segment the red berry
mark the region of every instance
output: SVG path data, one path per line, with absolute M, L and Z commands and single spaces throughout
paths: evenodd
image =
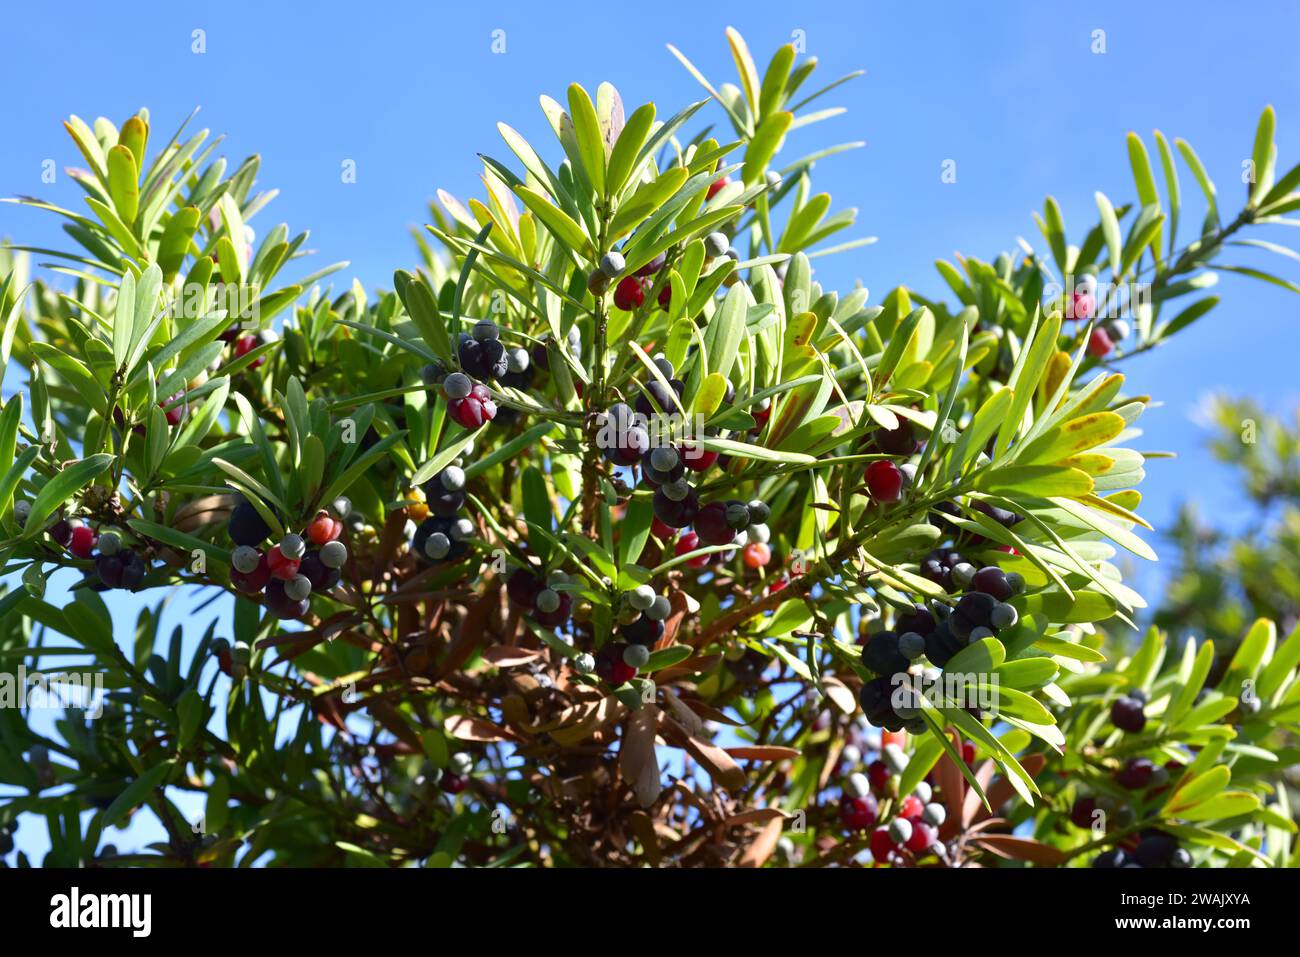
M 789 578 L 783 575 L 771 583 L 769 587 L 769 593 L 775 593 L 781 591 L 789 585 Z
M 717 461 L 719 452 L 708 450 L 689 441 L 681 444 L 681 459 L 688 469 L 698 472 L 703 472 L 712 466 Z
M 976 748 L 972 741 L 964 741 L 962 745 L 962 760 L 969 766 L 974 762 L 976 757 Z
M 900 500 L 903 484 L 903 473 L 892 461 L 880 460 L 871 463 L 866 470 L 865 477 L 869 494 L 875 501 L 883 503 L 893 503 Z
M 845 797 L 841 803 L 839 810 L 841 822 L 846 829 L 852 831 L 862 831 L 872 827 L 877 821 L 877 800 L 870 795 L 861 797 Z
M 905 845 L 908 850 L 916 854 L 925 853 L 934 843 L 937 836 L 937 830 L 929 824 L 921 821 L 914 821 L 911 835 Z
M 1113 702 L 1110 714 L 1112 722 L 1120 730 L 1131 733 L 1141 732 L 1145 726 L 1146 718 L 1142 701 L 1129 697 L 1120 697 Z
M 908 795 L 901 803 L 899 814 L 900 816 L 913 821 L 920 818 L 923 814 L 924 806 L 920 799 L 915 795 Z
M 543 586 L 541 581 L 531 570 L 521 568 L 513 572 L 507 583 L 507 592 L 512 601 L 528 610 L 534 608 L 537 596 Z
M 729 175 L 725 175 L 712 183 L 709 187 L 707 193 L 707 199 L 711 199 L 722 189 L 731 182 Z
M 671 285 L 665 284 L 661 289 L 657 298 L 658 303 L 661 309 L 667 310 L 671 302 Z
M 259 345 L 257 337 L 253 335 L 245 335 L 236 339 L 234 347 L 235 358 L 241 358 Z M 261 356 L 253 361 L 249 366 L 250 369 L 255 369 L 261 366 L 265 361 L 265 356 Z
M 462 792 L 467 785 L 467 781 L 465 777 L 459 775 L 449 774 L 445 774 L 441 779 L 440 783 L 442 788 L 446 793 L 453 794 L 458 794 Z
M 1102 327 L 1096 327 L 1091 333 L 1088 345 L 1088 353 L 1097 358 L 1104 358 L 1113 350 L 1113 344 L 1107 332 Z
M 316 515 L 307 528 L 306 535 L 316 546 L 324 545 L 335 537 L 335 521 L 322 509 Z
M 72 529 L 71 537 L 68 547 L 69 551 L 78 558 L 87 559 L 91 557 L 98 538 L 89 526 L 79 525 Z
M 1156 768 L 1150 760 L 1143 758 L 1136 758 L 1130 760 L 1121 771 L 1117 774 L 1116 779 L 1120 785 L 1130 790 L 1137 790 L 1147 787 Z
M 748 568 L 757 569 L 765 566 L 771 561 L 771 552 L 768 545 L 758 542 L 751 542 L 744 547 L 742 554 L 744 563 Z
M 661 540 L 671 539 L 676 534 L 677 530 L 666 524 L 655 517 L 652 521 L 651 532 L 654 537 Z
M 468 430 L 475 430 L 496 417 L 497 409 L 486 388 L 477 383 L 473 388 L 470 395 L 462 398 L 450 400 L 448 404 L 448 411 L 454 421 Z
M 158 406 L 164 410 L 166 419 L 169 425 L 174 426 L 181 422 L 185 409 L 185 403 L 178 404 L 168 410 L 167 405 L 183 397 L 183 393 L 178 392 L 165 400 L 159 401 Z
M 1070 820 L 1075 826 L 1085 829 L 1090 829 L 1093 825 L 1093 817 L 1096 810 L 1096 803 L 1093 797 L 1083 797 L 1075 801 L 1070 813 Z
M 1081 320 L 1087 320 L 1092 316 L 1095 306 L 1095 299 L 1091 292 L 1084 290 L 1078 290 L 1074 292 L 1070 318 Z
M 875 861 L 881 863 L 886 862 L 892 854 L 896 853 L 899 848 L 890 835 L 887 828 L 881 827 L 873 832 L 870 839 L 870 850 Z
M 701 546 L 698 535 L 693 531 L 686 531 L 681 534 L 675 545 L 675 555 L 680 556 L 695 550 Z M 690 559 L 686 562 L 687 566 L 696 569 L 706 567 L 714 557 L 711 553 Z
M 297 576 L 302 559 L 291 559 L 283 555 L 278 545 L 272 547 L 264 557 L 269 568 L 271 576 L 280 580 L 287 581 Z
M 867 775 L 869 783 L 872 789 L 878 791 L 883 791 L 887 785 L 892 773 L 884 761 L 879 759 L 870 763 L 867 768 Z
M 702 542 L 707 545 L 726 545 L 734 541 L 737 533 L 726 522 L 726 505 L 720 502 L 714 502 L 700 508 L 693 522 L 694 529 Z
M 902 748 L 906 748 L 907 738 L 907 731 L 899 731 L 895 732 L 886 730 L 881 733 L 881 747 L 885 748 L 892 744 Z
M 621 279 L 615 290 L 614 297 L 614 305 L 621 310 L 628 311 L 633 311 L 643 305 L 645 298 L 645 289 L 642 281 L 634 276 L 628 276 Z
M 765 408 L 759 409 L 751 409 L 750 414 L 755 421 L 755 425 L 750 431 L 755 434 L 761 432 L 768 422 L 771 415 L 771 407 L 770 405 Z
M 623 656 L 628 644 L 621 642 L 610 642 L 600 648 L 595 654 L 596 674 L 603 680 L 613 685 L 621 685 L 636 675 L 636 669 L 626 663 Z

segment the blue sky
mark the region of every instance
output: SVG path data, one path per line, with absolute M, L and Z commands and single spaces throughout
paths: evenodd
M 716 83 L 735 77 L 722 31 L 735 25 L 761 61 L 800 30 L 823 83 L 859 67 L 868 74 L 825 98 L 849 112 L 790 136 L 788 157 L 834 143 L 864 139 L 867 148 L 824 161 L 813 174 L 816 187 L 860 211 L 857 234 L 881 237 L 877 245 L 816 262 L 823 285 L 844 289 L 861 279 L 876 301 L 901 282 L 933 296 L 944 291 L 931 263 L 958 250 L 990 259 L 1021 236 L 1042 247 L 1030 213 L 1055 194 L 1076 243 L 1097 218 L 1092 192 L 1100 188 L 1118 203 L 1133 196 L 1123 139 L 1128 130 L 1185 137 L 1195 146 L 1219 186 L 1221 208 L 1235 212 L 1245 195 L 1239 177 L 1261 108 L 1271 102 L 1278 112 L 1279 167 L 1300 161 L 1300 9 L 1291 4 L 1125 3 L 834 3 L 710 5 L 669 1 L 649 5 L 427 4 L 256 4 L 232 2 L 153 5 L 146 17 L 98 4 L 14 5 L 7 11 L 9 95 L 0 102 L 0 195 L 29 194 L 80 207 L 82 194 L 60 170 L 81 162 L 60 123 L 69 113 L 120 121 L 143 104 L 151 110 L 156 145 L 198 105 L 197 125 L 228 136 L 221 151 L 233 162 L 261 153 L 260 187 L 279 187 L 281 196 L 254 221 L 260 234 L 278 222 L 312 230 L 313 268 L 343 259 L 366 285 L 391 285 L 392 270 L 416 260 L 408 229 L 426 222 L 424 205 L 440 186 L 461 197 L 480 194 L 478 152 L 510 157 L 494 126 L 501 119 L 554 155 L 537 95 L 563 98 L 567 83 L 613 81 L 630 107 L 654 98 L 662 116 L 705 94 L 664 47 L 672 41 Z M 1292 350 L 1284 348 L 1300 299 L 1277 288 L 1225 274 L 1218 288 L 1225 302 L 1202 324 L 1126 368 L 1132 385 L 1164 402 L 1144 419 L 1151 448 L 1174 450 L 1181 458 L 1149 469 L 1144 512 L 1158 523 L 1192 494 L 1227 522 L 1241 517 L 1223 469 L 1202 453 L 1191 413 L 1199 397 L 1216 389 L 1250 395 L 1279 411 L 1297 401 Z M 53 216 L 0 205 L 0 234 L 31 245 L 68 245 Z M 1235 257 L 1298 281 L 1297 263 L 1244 250 Z M 1257 236 L 1297 245 L 1300 232 L 1276 227 Z M 59 182 L 41 183 L 42 162 L 54 158 Z M 940 182 L 943 161 L 956 160 L 957 182 Z M 356 183 L 344 184 L 339 172 L 347 159 L 356 163 Z M 1105 30 L 1106 53 L 1091 53 L 1094 30 Z M 491 52 L 497 30 L 504 30 L 505 53 Z M 193 53 L 195 30 L 203 30 L 206 52 Z M 1193 196 L 1184 222 L 1201 219 Z M 1184 169 L 1184 197 L 1197 191 Z

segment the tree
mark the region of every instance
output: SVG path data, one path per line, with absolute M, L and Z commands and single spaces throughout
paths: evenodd
M 503 125 L 510 163 L 485 157 L 483 200 L 439 196 L 417 270 L 397 270 L 392 291 L 321 287 L 334 268 L 279 286 L 306 238 L 278 225 L 257 243 L 247 224 L 271 196 L 255 191 L 256 159 L 228 172 L 203 135 L 181 131 L 150 157 L 150 116 L 65 124 L 83 157 L 89 216 L 23 198 L 64 218 L 79 251 L 56 254 L 75 283 L 66 293 L 7 269 L 0 347 L 31 375 L 0 415 L 0 558 L 24 584 L 1 598 L 0 656 L 35 668 L 75 652 L 110 693 L 102 716 L 71 709 L 56 738 L 35 733 L 16 709 L 0 711 L 0 781 L 18 789 L 0 815 L 45 814 L 58 863 L 376 864 L 663 865 L 884 862 L 905 865 L 1084 863 L 1124 845 L 1145 865 L 1290 860 L 1290 811 L 1263 802 L 1276 775 L 1262 748 L 1294 724 L 1300 637 L 1277 645 L 1271 624 L 1254 624 L 1225 677 L 1206 690 L 1203 650 L 1165 670 L 1163 633 L 1153 630 L 1134 656 L 1107 661 L 1095 622 L 1131 619 L 1142 603 L 1111 562 L 1117 548 L 1155 558 L 1137 533 L 1143 456 L 1124 446 L 1149 399 L 1127 393 L 1114 364 L 1153 348 L 1212 309 L 1208 267 L 1268 275 L 1218 261 L 1236 235 L 1300 206 L 1300 166 L 1276 179 L 1272 109 L 1261 116 L 1248 205 L 1228 222 L 1191 146 L 1174 144 L 1208 203 L 1197 238 L 1177 246 L 1181 206 L 1174 150 L 1155 133 L 1166 189 L 1161 197 L 1143 140 L 1129 135 L 1137 201 L 1117 207 L 1098 193 L 1099 222 L 1074 246 L 1050 197 L 1039 220 L 1046 250 L 937 264 L 957 302 L 926 301 L 901 285 L 871 307 L 862 288 L 838 295 L 815 280 L 813 260 L 869 241 L 826 242 L 855 222 L 810 185 L 813 165 L 841 147 L 777 165 L 787 131 L 828 116 L 804 90 L 817 63 L 781 47 L 761 75 L 739 33 L 727 33 L 740 81 L 715 88 L 675 49 L 731 124 L 728 135 L 688 134 L 708 99 L 661 121 L 650 103 L 627 114 L 613 86 L 542 101 L 560 148 L 541 152 Z M 235 603 L 233 635 L 208 627 L 192 657 L 158 646 L 158 612 L 113 625 L 102 590 L 185 588 Z M 157 814 L 171 838 L 138 854 L 105 856 L 103 832 L 135 813 Z M 43 600 L 44 578 L 61 566 L 86 575 L 63 609 Z M 176 788 L 207 796 L 198 834 L 168 796 Z M 1248 716 L 1235 683 L 1248 681 L 1265 705 Z

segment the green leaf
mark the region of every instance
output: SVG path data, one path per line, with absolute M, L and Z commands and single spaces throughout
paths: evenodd
M 607 243 L 615 242 L 633 231 L 681 188 L 688 176 L 688 171 L 681 167 L 675 167 L 664 172 L 651 182 L 644 184 L 621 204 L 608 228 L 606 239 Z
M 1255 205 L 1260 196 L 1267 193 L 1273 182 L 1273 169 L 1275 114 L 1271 105 L 1265 108 L 1260 117 L 1257 127 L 1252 153 L 1253 180 L 1249 190 L 1249 204 Z
M 108 453 L 99 453 L 69 465 L 44 484 L 32 505 L 24 530 L 24 535 L 31 536 L 43 529 L 48 518 L 68 499 L 88 485 L 115 461 L 116 456 Z
M 598 196 L 606 196 L 606 161 L 605 148 L 595 107 L 586 91 L 579 84 L 573 83 L 568 88 L 569 110 L 584 170 L 590 183 Z
M 615 143 L 610 155 L 607 171 L 607 191 L 610 196 L 617 196 L 627 182 L 639 152 L 654 123 L 655 107 L 652 102 L 638 108 L 627 120 Z
M 175 764 L 174 760 L 167 760 L 146 770 L 122 791 L 113 801 L 104 813 L 103 828 L 115 827 L 123 821 L 131 810 L 139 804 L 146 802 L 150 799 L 152 791 L 163 783 Z
M 136 158 L 129 148 L 121 145 L 115 145 L 107 153 L 107 172 L 109 192 L 116 210 L 123 223 L 129 226 L 134 223 L 139 209 L 139 171 Z
M 1109 255 L 1109 264 L 1112 275 L 1118 276 L 1121 259 L 1122 243 L 1119 223 L 1113 206 L 1107 197 L 1101 192 L 1095 192 L 1096 203 L 1101 214 L 1101 224 Z
M 981 473 L 976 480 L 976 487 L 984 491 L 1014 495 L 1024 495 L 1041 497 L 1060 496 L 1071 498 L 1091 493 L 1095 484 L 1091 476 L 1077 468 L 1039 465 L 1024 466 L 1014 466 Z
M 522 185 L 515 187 L 515 192 L 527 206 L 557 239 L 563 247 L 592 261 L 596 259 L 594 247 L 584 231 L 568 215 L 532 189 Z

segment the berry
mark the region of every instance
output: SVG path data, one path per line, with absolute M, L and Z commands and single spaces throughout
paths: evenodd
M 1092 330 L 1087 347 L 1088 354 L 1096 358 L 1105 358 L 1113 349 L 1114 345 L 1104 328 L 1098 326 Z
M 723 503 L 713 502 L 700 508 L 694 519 L 693 526 L 701 541 L 707 545 L 730 545 L 735 539 L 735 532 L 728 524 L 726 518 L 726 507 Z
M 925 636 L 926 649 L 925 653 L 928 660 L 936 666 L 941 668 L 963 647 L 963 641 L 953 634 L 949 623 L 952 619 L 952 615 L 950 618 L 937 624 L 934 630 Z
M 286 590 L 287 583 L 279 578 L 273 578 L 267 583 L 265 591 L 266 606 L 276 617 L 285 620 L 302 618 L 307 612 L 309 607 L 309 602 L 306 598 L 296 599 L 291 598 Z
M 657 595 L 653 588 L 648 585 L 640 585 L 626 593 L 627 603 L 638 611 L 645 611 L 652 605 Z
M 943 804 L 931 802 L 925 805 L 922 815 L 922 821 L 936 828 L 941 827 L 946 820 L 946 809 Z
M 469 396 L 473 387 L 473 383 L 469 376 L 459 372 L 455 372 L 446 376 L 443 382 L 443 390 L 447 400 L 460 399 Z
M 902 802 L 898 813 L 902 817 L 915 822 L 920 819 L 924 811 L 924 805 L 921 799 L 913 794 L 904 798 Z
M 240 573 L 247 574 L 253 573 L 262 564 L 262 554 L 252 547 L 242 545 L 235 548 L 232 553 L 231 562 L 233 568 Z
M 706 235 L 704 239 L 706 253 L 711 259 L 725 255 L 730 245 L 730 240 L 726 234 L 721 232 L 714 232 Z
M 998 566 L 990 565 L 979 570 L 973 577 L 972 584 L 975 590 L 991 595 L 1000 602 L 1004 602 L 1011 598 L 1014 593 L 1009 584 L 1005 573 Z
M 1137 790 L 1145 788 L 1149 783 L 1156 767 L 1150 760 L 1143 758 L 1134 758 L 1129 760 L 1125 766 L 1116 776 L 1116 781 L 1123 787 L 1130 790 Z
M 316 546 L 321 546 L 335 538 L 335 520 L 324 510 L 319 510 L 306 530 L 306 535 Z
M 623 655 L 628 646 L 620 642 L 610 642 L 600 648 L 595 655 L 595 672 L 599 678 L 613 685 L 621 685 L 635 676 L 636 670 L 625 662 Z
M 531 571 L 525 568 L 521 568 L 513 572 L 507 582 L 507 592 L 512 601 L 528 610 L 535 607 L 537 597 L 543 585 L 539 578 Z
M 614 297 L 614 304 L 618 309 L 631 312 L 639 308 L 644 304 L 645 296 L 645 288 L 642 282 L 634 276 L 629 276 L 622 279 L 615 288 Z
M 1131 733 L 1140 733 L 1145 726 L 1146 718 L 1142 702 L 1128 696 L 1118 698 L 1113 702 L 1110 714 L 1112 723 L 1120 730 Z
M 1185 868 L 1193 866 L 1193 859 L 1189 851 L 1183 848 L 1177 848 L 1171 857 L 1169 866 L 1175 868 Z
M 1127 338 L 1131 333 L 1131 329 L 1130 324 L 1123 320 L 1118 319 L 1105 323 L 1103 327 L 1112 343 L 1118 343 Z
M 675 556 L 682 556 L 701 547 L 698 536 L 694 531 L 686 531 L 680 536 L 675 545 Z M 702 568 L 707 566 L 713 558 L 713 554 L 706 554 L 687 560 L 686 565 L 691 568 Z
M 624 663 L 634 669 L 638 670 L 646 665 L 650 657 L 650 652 L 647 646 L 639 644 L 630 644 L 624 649 L 623 656 Z
M 266 554 L 266 560 L 272 577 L 284 581 L 291 579 L 298 575 L 301 562 L 301 558 L 292 558 L 284 554 L 280 545 L 272 547 Z
M 655 491 L 652 501 L 652 505 L 655 516 L 667 526 L 680 529 L 690 525 L 697 519 L 700 508 L 697 494 L 694 489 L 690 489 L 687 495 L 680 500 L 673 500 L 662 486 Z
M 898 649 L 901 655 L 910 661 L 914 661 L 924 655 L 926 646 L 926 639 L 915 631 L 908 631 L 899 636 L 898 643 Z
M 727 185 L 731 182 L 729 175 L 724 175 L 719 179 L 710 184 L 707 192 L 706 199 L 710 200 Z
M 478 320 L 472 328 L 471 333 L 473 339 L 480 342 L 499 340 L 500 336 L 500 329 L 498 325 L 491 320 Z
M 535 605 L 537 611 L 543 614 L 551 614 L 557 611 L 561 604 L 561 600 L 560 593 L 553 590 L 548 587 L 540 590 L 536 596 Z
M 707 450 L 697 443 L 688 441 L 682 443 L 681 457 L 686 468 L 696 472 L 704 472 L 715 463 L 719 456 L 718 452 Z
M 898 845 L 892 837 L 888 828 L 881 827 L 873 831 L 870 840 L 870 850 L 875 862 L 884 863 L 899 850 Z
M 252 571 L 244 572 L 236 568 L 232 568 L 230 579 L 236 589 L 246 594 L 254 594 L 266 587 L 272 576 L 266 555 L 259 554 L 256 564 Z
M 877 449 L 888 455 L 901 456 L 911 455 L 917 451 L 918 444 L 916 440 L 911 422 L 903 419 L 895 430 L 879 429 L 872 434 L 871 439 Z
M 348 552 L 346 547 L 342 542 L 330 541 L 321 546 L 319 552 L 320 560 L 325 567 L 332 569 L 339 569 L 345 564 L 348 557 Z
M 877 792 L 883 791 L 887 786 L 892 773 L 888 765 L 882 760 L 877 759 L 867 766 L 867 776 L 872 789 Z
M 469 395 L 463 398 L 448 400 L 448 410 L 452 419 L 467 430 L 475 430 L 496 417 L 497 411 L 496 405 L 487 389 L 479 384 L 474 384 Z
M 68 549 L 74 556 L 84 559 L 90 558 L 94 550 L 96 537 L 92 529 L 86 525 L 78 525 L 72 529 Z
M 903 484 L 903 475 L 895 464 L 886 460 L 877 460 L 868 466 L 865 473 L 867 488 L 871 498 L 880 503 L 893 503 L 900 500 Z
M 554 610 L 547 612 L 538 607 L 533 614 L 534 620 L 545 626 L 553 628 L 562 625 L 569 619 L 572 606 L 572 596 L 566 592 L 555 592 L 549 589 L 543 589 L 538 596 L 539 601 L 545 590 L 558 595 L 559 603 Z
M 1008 572 L 1006 575 L 1007 583 L 1012 590 L 1013 594 L 1020 594 L 1024 589 L 1025 585 L 1025 581 L 1022 575 L 1014 572 Z
M 1113 848 L 1102 853 L 1094 859 L 1091 866 L 1095 868 L 1121 868 L 1129 864 L 1129 856 L 1122 848 Z
M 901 672 L 906 672 L 911 662 L 900 650 L 898 635 L 891 631 L 881 631 L 870 636 L 863 647 L 862 656 L 863 665 L 880 676 L 891 676 Z
M 657 297 L 657 302 L 660 308 L 666 311 L 669 307 L 671 303 L 671 285 L 667 284 L 662 286 Z
M 656 274 L 662 269 L 666 262 L 666 254 L 661 252 L 650 261 L 636 271 L 635 275 L 642 278 L 652 276 Z
M 913 821 L 911 834 L 905 843 L 906 849 L 915 854 L 925 853 L 935 843 L 937 836 L 936 829 L 927 823 L 920 821 Z
M 254 506 L 245 499 L 235 506 L 230 515 L 228 528 L 231 538 L 236 544 L 254 547 L 261 545 L 271 533 L 271 529 Z
M 654 379 L 641 387 L 643 391 L 636 398 L 635 403 L 636 411 L 647 419 L 652 418 L 657 412 L 670 413 L 676 412 L 677 408 L 673 389 Z
M 453 774 L 444 774 L 440 781 L 440 786 L 444 792 L 455 795 L 464 791 L 468 783 L 467 777 Z
M 898 844 L 904 844 L 912 837 L 912 825 L 910 821 L 902 817 L 897 817 L 888 825 L 890 837 Z
M 662 621 L 668 617 L 671 612 L 671 602 L 666 596 L 656 595 L 649 608 L 645 610 L 644 614 L 646 617 L 655 621 Z
M 312 591 L 312 584 L 307 576 L 300 574 L 286 581 L 284 585 L 285 597 L 291 601 L 300 601 L 308 598 Z
M 746 566 L 752 569 L 763 568 L 771 562 L 771 551 L 768 545 L 758 542 L 751 542 L 744 547 L 742 554 L 743 560 Z
M 876 799 L 868 794 L 863 796 L 846 797 L 841 801 L 839 812 L 841 822 L 848 831 L 864 831 L 874 826 L 877 820 L 878 806 Z
M 1069 319 L 1086 320 L 1091 317 L 1095 308 L 1095 299 L 1091 291 L 1087 289 L 1078 289 L 1073 294 Z
M 182 421 L 186 408 L 186 403 L 182 402 L 169 408 L 170 404 L 184 398 L 184 392 L 178 392 L 164 400 L 158 402 L 158 407 L 164 410 L 166 420 L 169 426 L 176 426 Z
M 341 578 L 341 574 L 336 567 L 331 567 L 323 561 L 324 549 L 317 551 L 308 551 L 299 565 L 299 576 L 305 578 L 309 584 L 311 592 L 325 592 L 337 585 Z M 293 597 L 293 592 L 286 589 L 289 594 Z
M 1154 833 L 1143 838 L 1139 843 L 1133 853 L 1134 858 L 1143 868 L 1161 868 L 1171 866 L 1175 853 L 1179 850 L 1177 842 L 1173 837 L 1162 833 Z
M 993 629 L 999 630 L 1015 626 L 1018 621 L 1018 612 L 1014 606 L 1001 602 L 994 606 L 990 616 L 991 620 L 990 624 Z
M 616 251 L 612 251 L 602 256 L 599 263 L 599 271 L 609 279 L 617 278 L 624 270 L 626 266 L 625 258 L 622 254 Z
M 1092 828 L 1094 821 L 1094 815 L 1097 809 L 1097 804 L 1095 799 L 1091 797 L 1081 797 L 1074 802 L 1070 812 L 1070 821 L 1079 828 L 1088 829 Z
M 911 610 L 899 614 L 896 620 L 896 629 L 900 635 L 909 632 L 914 632 L 924 636 L 932 632 L 936 626 L 936 622 L 932 613 L 922 605 L 914 605 Z
M 650 646 L 657 642 L 662 635 L 664 630 L 663 622 L 643 615 L 630 624 L 624 624 L 621 628 L 622 635 L 631 643 L 635 645 Z

